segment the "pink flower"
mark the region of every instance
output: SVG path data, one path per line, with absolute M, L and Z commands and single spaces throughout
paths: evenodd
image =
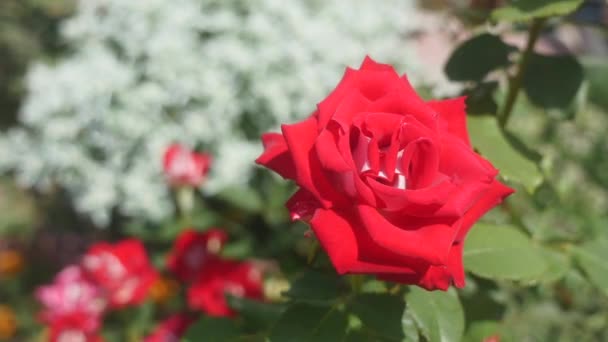
M 105 290 L 112 308 L 120 308 L 130 305 L 137 305 L 144 301 L 150 288 L 159 275 L 151 265 L 143 245 L 138 239 L 127 239 L 114 244 L 102 242 L 93 245 L 83 258 L 82 265 L 88 276 Z
M 65 268 L 56 276 L 53 284 L 39 287 L 35 293 L 36 298 L 43 304 L 44 309 L 40 315 L 41 320 L 46 323 L 52 325 L 63 320 L 68 316 L 74 317 L 75 316 L 79 317 L 79 328 L 84 331 L 94 331 L 99 328 L 101 317 L 106 307 L 106 301 L 100 288 L 85 277 L 81 268 L 75 265 L 72 265 Z
M 181 338 L 188 328 L 194 321 L 194 317 L 186 314 L 176 314 L 171 316 L 159 324 L 151 334 L 144 339 L 144 342 L 179 342 Z
M 173 186 L 188 186 L 197 187 L 203 182 L 208 172 L 211 161 L 209 154 L 197 153 L 180 144 L 171 144 L 164 153 L 163 162 L 163 167 L 165 175 L 169 183 Z

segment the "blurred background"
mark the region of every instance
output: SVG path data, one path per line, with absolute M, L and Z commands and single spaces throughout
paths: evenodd
M 346 66 L 357 67 L 365 55 L 392 65 L 407 76 L 426 99 L 469 94 L 471 114 L 484 114 L 500 103 L 506 85 L 499 75 L 489 74 L 482 86 L 444 73 L 447 60 L 460 43 L 480 32 L 492 32 L 513 46 L 524 48 L 526 37 L 525 25 L 496 23 L 489 19 L 490 12 L 508 1 L 492 0 L 417 1 L 413 0 L 292 0 L 138 0 L 1 0 L 0 9 L 0 306 L 0 321 L 13 317 L 0 325 L 0 340 L 28 341 L 41 332 L 35 318 L 36 305 L 29 294 L 65 264 L 73 263 L 92 242 L 136 235 L 148 243 L 154 262 L 161 264 L 168 245 L 185 224 L 200 227 L 223 226 L 236 238 L 226 253 L 235 257 L 277 258 L 283 273 L 298 268 L 307 250 L 300 238 L 306 227 L 289 223 L 282 204 L 294 188 L 256 167 L 253 161 L 261 151 L 260 134 L 307 116 L 339 80 Z M 537 52 L 551 55 L 574 54 L 585 72 L 575 102 L 559 108 L 538 106 L 523 95 L 517 104 L 508 128 L 522 142 L 534 149 L 545 179 L 534 194 L 520 194 L 510 203 L 522 213 L 523 223 L 536 238 L 580 240 L 608 227 L 608 8 L 604 0 L 588 1 L 566 18 L 548 22 L 537 44 Z M 596 300 L 598 292 L 582 281 L 580 271 L 575 270 L 549 291 L 507 292 L 499 312 L 512 321 L 514 332 L 544 340 L 607 336 L 606 297 Z M 182 221 L 177 198 L 163 174 L 163 152 L 174 141 L 212 156 L 210 174 L 197 191 L 193 217 Z M 556 78 L 545 74 L 547 85 Z

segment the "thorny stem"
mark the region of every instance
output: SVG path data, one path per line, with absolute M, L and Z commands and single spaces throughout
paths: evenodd
M 523 80 L 523 78 L 533 52 L 534 46 L 540 35 L 543 26 L 545 22 L 545 18 L 533 19 L 529 32 L 527 44 L 518 64 L 516 73 L 509 83 L 509 87 L 505 103 L 498 117 L 500 125 L 503 129 L 507 124 L 518 96 Z

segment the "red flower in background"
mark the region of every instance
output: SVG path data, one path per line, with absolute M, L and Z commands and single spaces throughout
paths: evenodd
M 211 159 L 209 155 L 201 153 L 197 153 L 180 144 L 171 144 L 164 153 L 163 162 L 163 167 L 164 173 L 169 183 L 174 186 L 188 186 L 197 187 L 203 182 L 210 167 Z
M 49 334 L 49 342 L 103 342 L 102 338 L 97 334 L 96 329 L 89 329 L 87 319 L 87 317 L 78 313 L 68 315 L 61 317 L 61 319 L 55 321 L 51 324 Z
M 187 314 L 176 314 L 171 316 L 159 324 L 151 334 L 144 339 L 144 342 L 179 342 L 181 338 L 191 324 L 194 322 L 195 318 Z
M 180 280 L 184 282 L 188 282 L 197 278 L 207 262 L 211 259 L 216 258 L 216 256 L 221 250 L 228 238 L 227 234 L 223 231 L 219 229 L 212 229 L 202 232 L 195 231 L 194 229 L 187 229 L 177 237 L 167 261 L 168 269 Z
M 263 282 L 261 269 L 255 263 L 215 259 L 208 262 L 193 285 L 188 290 L 187 296 L 189 306 L 194 309 L 199 309 L 211 316 L 234 316 L 236 313 L 229 307 L 226 299 L 226 295 L 231 295 L 237 297 L 256 299 L 263 299 Z
M 156 279 L 158 275 L 150 263 L 142 242 L 135 239 L 127 239 L 114 244 L 103 242 L 92 245 L 82 260 L 82 265 L 88 276 L 107 292 L 110 307 L 115 308 L 138 304 L 144 301 L 148 291 Z
M 452 284 L 462 288 L 465 282 L 462 258 L 463 243 L 469 230 L 478 219 L 514 191 L 495 179 L 499 171 L 471 148 L 467 130 L 464 98 L 435 101 L 425 101 L 420 98 L 404 76 L 400 77 L 391 66 L 366 58 L 359 70 L 348 69 L 336 89 L 317 106 L 317 110 L 304 121 L 282 127 L 282 133 L 269 133 L 262 136 L 265 151 L 256 161 L 296 183 L 300 188 L 287 203 L 291 217 L 308 221 L 338 273 L 371 273 L 382 279 L 421 286 L 427 289 L 446 289 Z

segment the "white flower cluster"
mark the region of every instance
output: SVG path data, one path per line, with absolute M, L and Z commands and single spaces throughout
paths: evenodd
M 68 190 L 77 209 L 88 215 L 100 226 L 108 224 L 112 209 L 131 217 L 160 220 L 173 213 L 169 191 L 162 176 L 161 157 L 166 146 L 173 142 L 202 147 L 214 156 L 209 182 L 203 185 L 205 191 L 213 192 L 229 185 L 245 185 L 254 166 L 253 159 L 262 150 L 257 137 L 260 132 L 308 115 L 339 80 L 346 65 L 356 67 L 367 54 L 380 61 L 394 64 L 416 83 L 423 74 L 412 62 L 415 48 L 406 34 L 416 26 L 414 0 L 310 0 L 296 1 L 274 0 L 157 0 L 135 1 L 113 0 L 81 0 L 75 15 L 63 24 L 62 36 L 74 52 L 52 65 L 39 64 L 32 67 L 27 78 L 28 93 L 20 117 L 22 126 L 0 136 L 0 169 L 14 171 L 21 184 L 43 189 L 56 183 Z

